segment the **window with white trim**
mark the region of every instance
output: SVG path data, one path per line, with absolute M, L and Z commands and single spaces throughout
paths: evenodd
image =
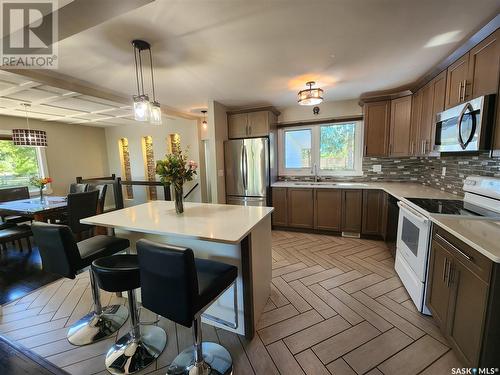
M 47 166 L 44 149 L 37 147 L 26 147 L 13 145 L 10 135 L 0 133 L 0 188 L 28 186 L 30 191 L 37 192 L 38 188 L 29 185 L 29 181 L 32 176 L 44 177 L 48 176 Z M 50 186 L 45 188 L 49 190 Z
M 346 176 L 353 176 L 362 175 L 362 121 L 340 123 L 327 123 L 293 127 L 281 128 L 279 132 L 279 158 L 281 175 L 293 175 Z

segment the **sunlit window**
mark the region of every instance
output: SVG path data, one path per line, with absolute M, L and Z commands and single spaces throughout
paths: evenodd
M 30 186 L 30 189 L 35 188 L 29 185 L 29 181 L 32 176 L 44 176 L 43 163 L 40 150 L 34 147 L 15 146 L 10 138 L 6 136 L 0 136 L 0 188 L 11 187 Z
M 327 123 L 308 126 L 288 127 L 280 130 L 279 139 L 279 149 L 280 175 L 291 175 L 295 174 L 302 175 L 362 175 L 361 167 L 362 153 L 361 147 L 362 129 L 361 122 L 350 122 L 348 123 Z

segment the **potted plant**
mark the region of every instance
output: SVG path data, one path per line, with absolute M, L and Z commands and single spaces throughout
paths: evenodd
M 178 144 L 173 147 L 172 153 L 166 154 L 165 159 L 156 161 L 156 172 L 160 177 L 160 181 L 166 186 L 173 186 L 176 212 L 179 214 L 184 212 L 183 203 L 183 186 L 184 182 L 193 180 L 194 175 L 196 175 L 197 163 L 191 160 L 182 152 Z
M 38 187 L 40 192 L 40 201 L 43 202 L 43 190 L 47 184 L 51 183 L 53 178 L 47 177 L 42 178 L 35 176 L 30 179 L 30 185 Z

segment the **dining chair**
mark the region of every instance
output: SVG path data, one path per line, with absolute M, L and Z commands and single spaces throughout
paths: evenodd
M 89 185 L 84 183 L 71 183 L 69 189 L 69 194 L 80 193 L 87 192 L 89 187 Z
M 17 200 L 28 199 L 30 198 L 28 186 L 24 186 L 22 187 L 16 187 L 10 188 L 0 189 L 0 202 L 5 202 Z M 13 215 L 0 215 L 1 221 L 4 223 L 21 223 L 26 222 L 31 220 L 23 216 Z
M 68 194 L 67 203 L 67 216 L 57 223 L 68 225 L 77 239 L 82 239 L 84 232 L 89 232 L 92 236 L 94 227 L 90 225 L 80 223 L 81 219 L 96 215 L 99 195 L 99 190 L 80 193 Z
M 88 191 L 99 191 L 98 201 L 97 208 L 97 213 L 99 214 L 104 212 L 104 207 L 107 190 L 108 185 L 104 184 L 94 185 L 90 184 L 88 188 Z

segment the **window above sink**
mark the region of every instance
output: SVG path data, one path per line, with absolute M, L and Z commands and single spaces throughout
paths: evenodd
M 279 132 L 278 141 L 279 174 L 285 176 L 289 175 L 312 176 L 362 176 L 362 121 L 357 121 L 341 123 L 328 123 L 281 128 Z

